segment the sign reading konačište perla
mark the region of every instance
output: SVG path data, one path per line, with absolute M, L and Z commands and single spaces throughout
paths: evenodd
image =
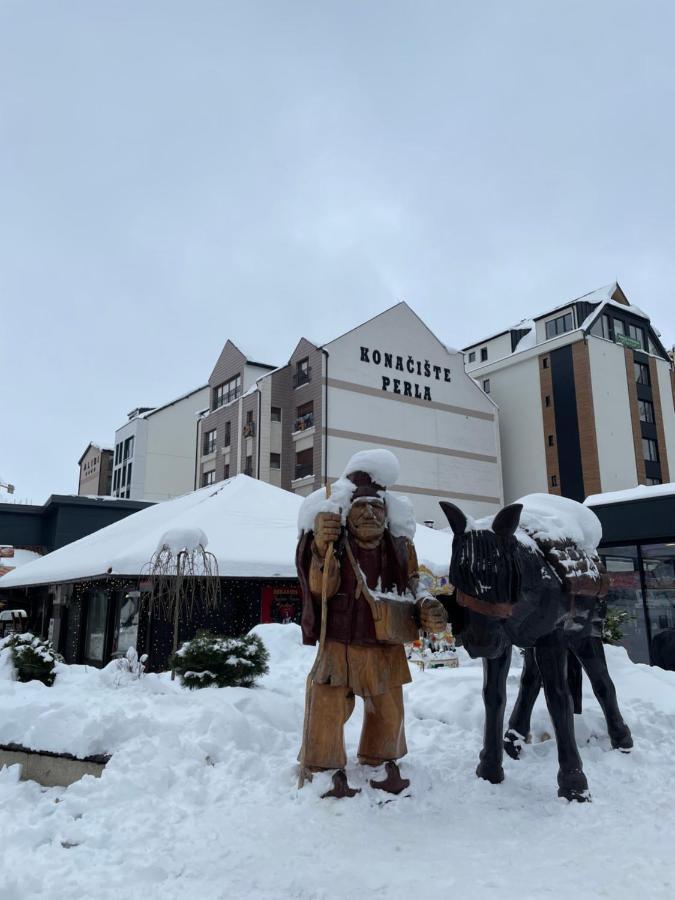
M 392 375 L 382 375 L 382 390 L 391 392 L 407 397 L 432 401 L 431 386 L 405 379 L 405 374 L 448 383 L 452 381 L 450 368 L 433 364 L 428 360 L 417 360 L 411 354 L 406 357 L 367 347 L 360 346 L 360 361 L 366 363 L 392 370 Z M 403 378 L 396 377 L 394 373 L 398 371 L 403 373 Z

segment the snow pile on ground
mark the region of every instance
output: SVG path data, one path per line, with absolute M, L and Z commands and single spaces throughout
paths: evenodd
M 609 647 L 608 658 L 626 720 L 632 728 L 636 746 L 629 756 L 611 750 L 602 715 L 585 682 L 584 714 L 577 718 L 577 735 L 594 803 L 574 806 L 556 798 L 556 742 L 541 738 L 552 729 L 540 697 L 533 718 L 534 742 L 518 762 L 505 758 L 506 782 L 495 787 L 474 777 L 482 737 L 482 667 L 460 651 L 459 669 L 412 670 L 413 683 L 404 688 L 409 752 L 401 771 L 412 780 L 410 795 L 393 799 L 372 789 L 354 759 L 361 719 L 360 701 L 346 731 L 349 782 L 363 790 L 352 800 L 320 800 L 329 780 L 323 773 L 298 792 L 296 762 L 302 726 L 305 677 L 314 657 L 314 648 L 302 646 L 299 627 L 268 624 L 255 629 L 270 650 L 270 672 L 257 687 L 187 691 L 164 675 L 149 675 L 114 689 L 93 668 L 61 667 L 54 687 L 0 680 L 0 741 L 77 754 L 113 753 L 100 780 L 88 776 L 68 788 L 41 789 L 36 783 L 18 781 L 18 766 L 0 771 L 0 896 L 5 900 L 79 900 L 83 898 L 150 900 L 245 898 L 320 900 L 361 897 L 498 899 L 550 897 L 672 898 L 675 886 L 671 833 L 674 822 L 675 674 L 630 663 L 623 649 Z M 515 666 L 509 678 L 509 707 L 513 704 L 519 671 Z

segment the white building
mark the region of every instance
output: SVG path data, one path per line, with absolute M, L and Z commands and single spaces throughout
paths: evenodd
M 466 369 L 495 401 L 500 409 L 500 431 L 505 498 L 509 502 L 530 492 L 550 492 L 581 500 L 592 494 L 669 481 L 675 471 L 675 427 L 673 363 L 645 312 L 631 305 L 617 282 L 465 347 Z
M 439 498 L 455 501 L 474 517 L 497 511 L 503 499 L 497 406 L 464 371 L 462 352 L 447 348 L 403 301 L 343 335 L 320 346 L 301 338 L 286 365 L 276 369 L 248 360 L 229 340 L 210 378 L 211 408 L 201 421 L 200 457 L 194 486 L 207 484 L 243 472 L 303 495 L 338 477 L 354 451 L 375 447 L 392 448 L 401 462 L 400 483 L 395 488 L 411 497 L 419 521 L 444 522 L 438 507 Z M 255 381 L 247 385 L 256 368 L 260 371 Z
M 197 443 L 198 415 L 209 403 L 209 387 L 205 385 L 156 408 L 138 408 L 129 413 L 129 421 L 115 431 L 115 447 L 112 478 L 112 496 L 138 500 L 162 501 L 193 490 Z

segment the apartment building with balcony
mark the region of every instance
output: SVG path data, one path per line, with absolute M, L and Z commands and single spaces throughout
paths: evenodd
M 193 488 L 197 443 L 198 415 L 209 403 L 209 387 L 204 385 L 160 406 L 135 408 L 128 415 L 128 421 L 116 430 L 112 474 L 112 496 L 134 500 L 161 501 L 189 492 Z
M 466 370 L 500 408 L 500 432 L 505 498 L 509 502 L 529 492 L 549 492 L 581 500 L 589 495 L 669 482 L 675 475 L 675 385 L 672 359 L 647 314 L 630 302 L 617 282 L 556 307 L 464 348 Z
M 498 410 L 493 402 L 465 372 L 462 354 L 442 343 L 404 302 L 321 346 L 301 338 L 285 365 L 276 368 L 251 361 L 228 340 L 210 378 L 211 405 L 199 421 L 199 457 L 194 487 L 207 485 L 242 472 L 303 495 L 338 477 L 352 454 L 359 450 L 382 446 L 394 450 L 401 464 L 401 477 L 396 489 L 410 496 L 419 521 L 441 522 L 438 499 L 451 499 L 476 516 L 496 511 L 503 499 L 499 445 Z

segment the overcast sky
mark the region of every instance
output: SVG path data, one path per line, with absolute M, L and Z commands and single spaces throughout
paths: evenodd
M 227 337 L 255 359 L 284 363 L 300 335 L 323 343 L 404 298 L 443 341 L 457 347 L 617 279 L 632 302 L 647 310 L 668 347 L 675 341 L 675 60 L 675 5 L 671 2 L 372 2 L 92 2 L 0 0 L 0 479 L 15 483 L 19 497 L 42 503 L 50 493 L 77 492 L 77 460 L 91 439 L 109 445 L 130 408 L 161 403 L 205 382 Z

